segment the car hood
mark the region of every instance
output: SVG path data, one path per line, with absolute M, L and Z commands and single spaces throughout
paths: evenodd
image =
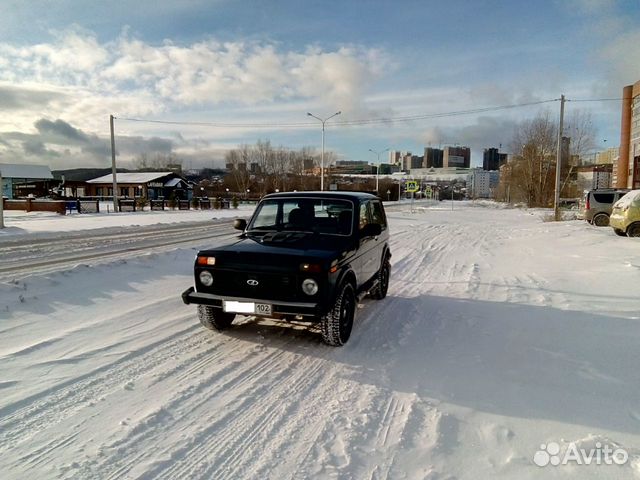
M 199 255 L 216 256 L 216 267 L 240 267 L 246 265 L 255 269 L 263 266 L 299 269 L 299 263 L 310 262 L 327 263 L 339 258 L 343 258 L 349 255 L 351 251 L 349 237 L 302 234 L 302 235 L 276 238 L 253 236 L 241 236 L 231 243 L 216 248 L 199 251 Z

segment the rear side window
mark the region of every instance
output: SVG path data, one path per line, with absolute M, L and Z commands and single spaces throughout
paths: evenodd
M 369 211 L 368 207 L 369 203 L 367 202 L 363 202 L 365 203 L 361 203 L 360 207 L 359 218 L 359 228 L 362 229 L 368 224 L 370 223 L 369 218 Z
M 380 224 L 383 230 L 386 229 L 386 220 L 383 209 L 379 201 L 372 201 L 371 204 L 372 223 Z
M 614 201 L 614 194 L 612 193 L 594 193 L 593 196 L 594 200 L 599 203 L 608 204 L 612 204 Z

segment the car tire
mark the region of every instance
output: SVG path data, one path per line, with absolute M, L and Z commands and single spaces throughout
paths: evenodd
M 345 282 L 342 286 L 333 306 L 329 312 L 321 318 L 321 331 L 323 340 L 327 345 L 334 346 L 343 346 L 348 340 L 352 330 L 356 307 L 356 299 L 354 290 L 351 284 Z
M 377 300 L 381 300 L 385 298 L 387 294 L 390 279 L 390 275 L 391 267 L 388 257 L 385 257 L 382 263 L 382 265 L 376 276 L 377 276 L 377 283 L 375 287 L 370 294 L 371 297 Z
M 204 305 L 198 305 L 198 317 L 201 324 L 207 329 L 219 331 L 223 330 L 229 327 L 235 318 L 235 314 L 229 313 L 213 307 Z
M 632 224 L 627 228 L 627 232 L 626 233 L 628 237 L 640 237 L 640 222 L 637 222 Z
M 615 228 L 613 228 L 614 233 L 619 236 L 626 236 L 626 233 L 622 230 Z
M 593 219 L 593 225 L 597 226 L 598 227 L 604 227 L 609 226 L 609 217 L 607 214 L 601 213 L 602 214 L 597 214 Z

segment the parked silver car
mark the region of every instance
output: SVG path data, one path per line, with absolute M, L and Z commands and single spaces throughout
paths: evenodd
M 578 218 L 583 219 L 592 224 L 598 226 L 608 226 L 613 204 L 625 195 L 630 190 L 622 189 L 598 189 L 596 190 L 585 191 L 583 196 L 580 200 Z

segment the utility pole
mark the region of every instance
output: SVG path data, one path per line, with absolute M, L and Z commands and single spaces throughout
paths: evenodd
M 555 182 L 554 214 L 555 221 L 561 221 L 559 206 L 561 184 L 560 186 L 562 162 L 562 140 L 564 116 L 565 95 L 561 95 L 560 102 L 561 102 L 560 111 L 559 128 L 558 132 L 557 149 L 556 171 Z
M 3 195 L 4 191 L 3 184 L 2 173 L 0 170 L 0 229 L 4 228 L 4 197 Z
M 113 202 L 114 212 L 118 212 L 117 191 L 116 166 L 115 140 L 114 133 L 114 116 L 110 114 L 110 123 L 111 145 L 112 162 L 113 192 Z

